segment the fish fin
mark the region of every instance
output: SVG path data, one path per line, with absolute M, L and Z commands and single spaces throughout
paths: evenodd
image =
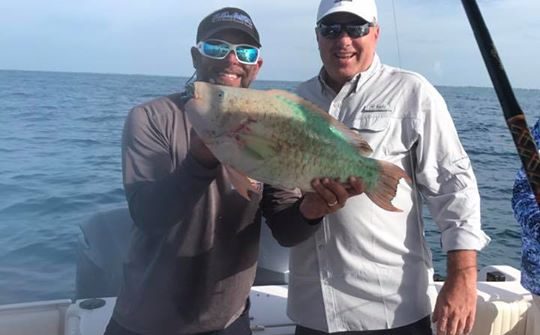
M 364 191 L 367 197 L 380 207 L 386 210 L 396 212 L 402 212 L 402 210 L 393 206 L 391 202 L 397 194 L 397 187 L 401 178 L 405 179 L 407 183 L 412 184 L 411 178 L 410 178 L 403 169 L 389 162 L 383 161 L 378 161 L 379 165 L 379 177 L 376 184 L 369 190 Z
M 332 116 L 326 111 L 316 104 L 288 91 L 275 89 L 266 91 L 268 94 L 276 96 L 288 102 L 294 103 L 315 113 L 318 115 L 330 124 L 338 131 L 346 137 L 348 141 L 354 145 L 358 150 L 359 153 L 366 156 L 370 155 L 373 151 L 369 144 L 362 138 L 360 134 L 354 131 Z
M 235 139 L 240 142 L 239 144 L 245 153 L 254 159 L 259 161 L 263 161 L 267 159 L 276 155 L 275 143 L 274 143 L 263 137 L 259 136 L 255 136 L 249 133 L 236 134 Z
M 224 165 L 224 170 L 235 190 L 243 197 L 249 201 L 251 200 L 250 191 L 256 193 L 260 191 L 254 187 L 254 181 L 241 172 L 228 165 Z
M 361 135 L 354 131 L 344 125 L 342 126 L 347 129 L 342 129 L 342 132 L 347 134 L 349 138 L 358 151 L 361 155 L 370 156 L 373 152 L 373 150 L 367 141 L 364 140 L 361 136 Z

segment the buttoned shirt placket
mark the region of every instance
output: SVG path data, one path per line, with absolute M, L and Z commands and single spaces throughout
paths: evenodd
M 341 329 L 345 328 L 344 321 L 337 312 L 339 310 L 338 305 L 338 301 L 335 296 L 333 286 L 331 285 L 332 277 L 331 265 L 329 262 L 326 245 L 332 237 L 332 230 L 327 218 L 325 217 L 322 223 L 322 229 L 318 230 L 315 236 L 317 251 L 317 255 L 319 266 L 319 273 L 321 289 L 325 305 L 324 305 L 327 322 L 329 329 Z M 344 116 L 341 112 L 341 108 L 345 99 L 356 89 L 361 75 L 359 74 L 345 84 L 332 101 L 328 111 L 331 116 L 341 121 Z M 321 77 L 322 90 L 331 95 L 335 94 L 330 87 L 329 88 Z

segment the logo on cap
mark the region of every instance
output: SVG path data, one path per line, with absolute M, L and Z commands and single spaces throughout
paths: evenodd
M 243 14 L 239 13 L 222 12 L 215 14 L 212 18 L 212 23 L 221 22 L 236 22 L 244 25 L 251 29 L 253 29 L 253 23 L 249 17 Z

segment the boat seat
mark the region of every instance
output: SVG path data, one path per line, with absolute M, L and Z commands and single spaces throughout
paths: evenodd
M 491 265 L 483 268 L 479 271 L 477 289 L 478 287 L 478 298 L 475 324 L 472 331 L 472 335 L 540 335 L 540 311 L 532 305 L 532 296 L 529 291 L 522 287 L 520 283 L 520 272 L 516 269 L 510 266 L 502 265 Z M 488 281 L 495 274 L 501 274 L 505 281 Z M 442 288 L 443 282 L 436 282 L 435 285 L 438 292 Z M 431 297 L 433 307 L 435 303 L 436 297 Z
M 528 317 L 528 311 L 531 306 L 530 300 L 523 299 L 515 302 L 498 301 L 484 302 L 479 302 L 477 309 L 477 317 L 474 329 L 473 334 L 478 335 L 494 335 L 513 334 L 517 335 L 524 334 L 531 335 L 539 333 L 527 332 Z
M 540 335 L 539 311 L 531 306 L 531 296 L 516 282 L 479 282 L 477 311 L 476 322 L 470 335 Z M 294 335 L 294 326 L 286 315 L 286 304 L 287 292 L 286 285 L 279 286 L 260 286 L 252 288 L 251 294 L 252 308 L 250 315 L 252 320 L 252 327 L 254 335 Z M 113 309 L 115 298 L 97 299 L 103 301 L 104 305 L 95 309 L 82 308 L 80 303 L 87 300 L 78 301 L 70 306 L 67 313 L 65 334 L 78 335 L 102 335 Z M 442 283 L 435 283 L 438 290 L 442 287 Z M 504 300 L 509 298 L 518 300 Z
M 32 334 L 49 335 L 53 335 L 64 334 L 64 327 L 66 320 L 65 316 L 68 309 L 72 307 L 72 301 L 69 299 L 44 301 L 4 305 L 0 306 L 0 335 L 28 335 Z
M 127 208 L 124 207 L 98 213 L 80 225 L 82 233 L 79 238 L 77 246 L 76 299 L 99 297 L 109 297 L 116 296 L 120 286 L 122 275 L 122 263 L 128 250 L 133 222 Z M 288 249 L 280 246 L 272 236 L 271 232 L 267 225 L 263 223 L 261 229 L 261 237 L 257 271 L 254 286 L 288 284 Z
M 80 225 L 82 233 L 79 237 L 77 248 L 76 279 L 76 299 L 99 297 L 105 297 L 116 296 L 119 288 L 122 276 L 122 261 L 127 253 L 133 223 L 127 208 L 117 208 L 109 211 L 98 213 Z

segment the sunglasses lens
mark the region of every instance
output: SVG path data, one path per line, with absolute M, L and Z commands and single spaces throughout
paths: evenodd
M 225 57 L 230 51 L 229 47 L 227 44 L 217 41 L 213 41 L 209 40 L 211 41 L 206 41 L 202 43 L 200 49 L 202 53 L 206 56 L 213 58 L 221 59 Z
M 326 24 L 320 23 L 318 27 L 318 31 L 323 37 L 331 39 L 335 39 L 339 37 L 344 29 L 350 37 L 353 38 L 358 38 L 367 35 L 369 32 L 369 23 L 359 25 L 351 24 Z
M 365 35 L 369 32 L 369 27 L 366 25 L 346 25 L 346 30 L 348 34 L 351 38 L 357 38 L 361 37 Z
M 208 57 L 216 59 L 223 59 L 231 52 L 231 48 L 235 48 L 235 53 L 237 58 L 241 63 L 250 64 L 255 64 L 259 57 L 259 49 L 256 47 L 248 45 L 233 45 L 228 43 L 224 41 L 216 40 L 208 40 L 199 43 L 198 46 L 199 49 L 202 54 Z
M 236 54 L 237 56 L 239 61 L 246 63 L 253 64 L 258 60 L 259 55 L 259 51 L 257 48 L 249 46 L 244 45 L 242 46 L 237 46 L 236 49 Z
M 329 24 L 331 25 L 320 24 L 319 27 L 319 31 L 322 36 L 326 38 L 336 38 L 340 35 L 342 30 L 342 26 L 338 24 Z

